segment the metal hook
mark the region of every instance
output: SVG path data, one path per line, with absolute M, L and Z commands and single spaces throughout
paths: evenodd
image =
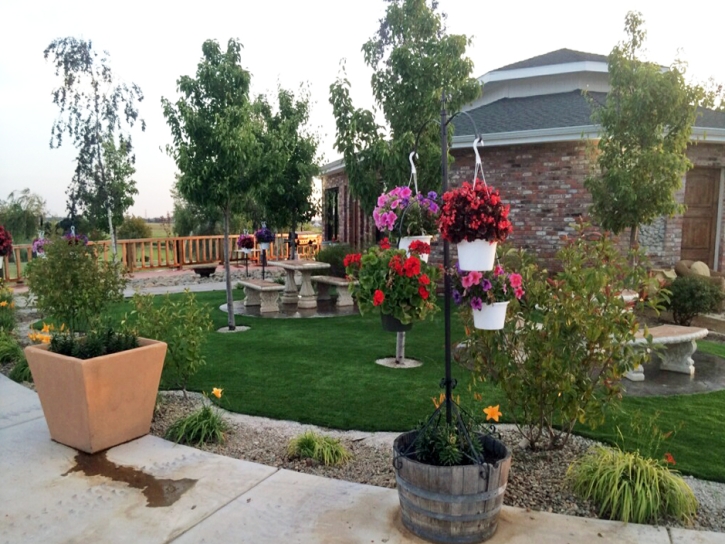
M 419 193 L 417 181 L 417 171 L 413 158 L 418 159 L 418 154 L 414 149 L 409 155 L 409 160 L 411 167 L 411 178 L 414 183 L 415 193 L 417 196 Z M 409 184 L 410 187 L 410 181 Z
M 473 149 L 475 154 L 476 160 L 475 158 L 476 164 L 476 165 L 480 165 L 482 164 L 480 156 L 478 149 L 478 147 L 479 141 L 482 147 L 484 144 L 483 139 L 479 136 L 477 136 L 474 140 L 473 145 Z

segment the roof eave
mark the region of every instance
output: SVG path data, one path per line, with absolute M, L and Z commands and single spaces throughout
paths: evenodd
M 483 75 L 478 78 L 479 82 L 486 83 L 544 76 L 581 72 L 593 72 L 608 73 L 608 66 L 606 62 L 590 61 L 579 61 L 575 62 L 534 67 L 503 70 L 494 70 Z
M 484 145 L 493 146 L 497 146 L 523 144 L 534 144 L 551 142 L 580 140 L 584 138 L 594 138 L 598 137 L 599 127 L 595 125 L 587 125 L 583 126 L 563 127 L 552 128 L 482 134 Z M 472 145 L 472 135 L 461 135 L 459 136 L 454 136 L 451 147 L 454 149 L 464 148 Z

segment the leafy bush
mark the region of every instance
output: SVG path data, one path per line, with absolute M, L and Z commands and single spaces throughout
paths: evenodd
M 627 522 L 631 521 L 637 523 L 656 522 L 668 515 L 684 522 L 690 522 L 697 511 L 697 501 L 691 489 L 678 474 L 656 460 L 644 457 L 638 453 L 630 453 L 603 446 L 596 446 L 570 466 L 567 473 L 567 479 L 575 493 L 586 500 L 591 499 L 600 507 L 599 515 Z
M 328 273 L 332 276 L 344 278 L 346 276 L 345 267 L 343 262 L 347 254 L 354 252 L 352 248 L 349 244 L 334 244 L 322 248 L 316 256 L 317 261 L 327 263 L 331 265 Z
M 352 454 L 341 444 L 340 440 L 328 436 L 320 435 L 312 431 L 306 431 L 305 433 L 291 440 L 288 446 L 288 454 L 290 458 L 308 458 L 313 459 L 325 465 L 332 466 L 338 466 L 343 464 L 352 459 Z
M 20 361 L 20 360 L 24 359 L 23 351 L 16 338 L 11 334 L 5 331 L 0 331 L 0 364 L 6 364 Z
M 130 239 L 150 238 L 152 235 L 152 230 L 143 218 L 134 216 L 125 217 L 122 224 L 117 228 L 117 236 L 119 240 Z
M 26 382 L 33 383 L 33 378 L 27 361 L 24 356 L 13 366 L 13 368 L 9 374 L 9 378 L 18 383 L 22 383 Z
M 12 289 L 3 286 L 0 290 L 0 331 L 11 332 L 16 328 L 16 312 L 14 298 Z
M 472 464 L 471 458 L 476 458 L 482 456 L 483 450 L 481 443 L 477 436 L 471 433 L 468 437 L 460 426 L 454 423 L 449 425 L 444 421 L 440 420 L 436 424 L 432 424 L 420 432 L 416 438 L 415 447 L 417 460 L 422 463 L 439 466 L 447 466 Z M 468 426 L 472 430 L 475 426 Z
M 49 350 L 56 353 L 84 360 L 129 350 L 138 347 L 138 340 L 136 335 L 128 331 L 116 332 L 111 327 L 106 327 L 99 329 L 95 329 L 80 337 L 66 332 L 52 333 Z
M 121 263 L 107 262 L 99 259 L 93 245 L 83 245 L 81 238 L 69 239 L 54 237 L 52 242 L 44 246 L 46 258 L 33 260 L 26 266 L 27 284 L 39 310 L 50 315 L 59 323 L 65 324 L 71 334 L 81 330 L 90 330 L 110 304 L 123 300 L 123 289 L 126 283 Z
M 227 429 L 227 425 L 218 412 L 208 405 L 205 405 L 199 410 L 184 418 L 178 420 L 171 425 L 167 431 L 165 437 L 177 443 L 183 443 L 191 445 L 200 445 L 211 442 L 216 443 L 223 442 L 225 433 Z
M 186 290 L 181 300 L 174 302 L 168 295 L 162 298 L 161 304 L 155 304 L 153 296 L 136 294 L 131 301 L 135 308 L 126 321 L 126 326 L 132 329 L 140 336 L 156 339 L 167 343 L 168 347 L 163 369 L 162 380 L 165 386 L 182 389 L 185 393 L 188 380 L 205 362 L 203 355 L 203 347 L 207 339 L 206 332 L 211 329 L 212 323 L 208 307 L 198 304 L 194 294 Z
M 677 277 L 668 287 L 671 293 L 669 307 L 672 311 L 674 321 L 680 325 L 689 326 L 691 322 L 697 315 L 717 311 L 723 299 L 723 294 L 719 286 L 697 276 L 688 276 L 684 277 Z
M 497 383 L 506 395 L 509 413 L 532 448 L 557 448 L 564 445 L 577 421 L 594 425 L 602 422 L 608 407 L 619 399 L 621 394 L 620 379 L 623 374 L 644 361 L 648 355 L 642 347 L 630 344 L 638 330 L 638 323 L 634 312 L 629 311 L 620 293 L 629 287 L 641 292 L 647 276 L 644 257 L 640 256 L 632 268 L 607 236 L 593 236 L 583 230 L 572 240 L 557 254 L 564 271 L 549 279 L 546 272 L 525 258 L 508 260 L 522 262 L 520 271 L 527 289 L 523 299 L 510 301 L 508 320 L 501 332 L 474 331 L 462 354 L 462 361 Z M 648 304 L 656 307 L 657 299 L 649 299 Z M 471 319 L 464 310 L 464 319 Z

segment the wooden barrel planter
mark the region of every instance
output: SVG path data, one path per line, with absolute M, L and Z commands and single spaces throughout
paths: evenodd
M 401 506 L 402 520 L 406 528 L 418 536 L 435 543 L 458 544 L 482 542 L 492 537 L 496 530 L 511 463 L 511 452 L 503 443 L 491 436 L 475 433 L 483 445 L 486 458 L 498 459 L 493 463 L 450 466 L 436 466 L 422 463 L 403 455 L 415 439 L 417 431 L 401 434 L 394 442 L 394 461 L 397 487 Z

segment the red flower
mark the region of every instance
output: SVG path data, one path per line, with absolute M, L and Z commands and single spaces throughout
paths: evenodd
M 420 259 L 414 256 L 412 256 L 405 260 L 404 269 L 405 275 L 408 277 L 413 277 L 420 274 Z
M 422 299 L 427 300 L 429 297 L 429 293 L 427 289 L 425 287 L 421 286 L 420 286 L 418 290 L 418 292 Z
M 675 460 L 671 453 L 668 452 L 664 454 L 664 459 L 666 463 L 674 465 L 676 464 Z
M 409 249 L 409 253 L 424 254 L 430 254 L 431 249 L 429 244 L 419 240 L 415 240 L 410 244 Z
M 380 290 L 379 289 L 374 292 L 373 301 L 373 305 L 376 306 L 380 306 L 383 302 L 385 298 L 385 297 L 384 293 Z
M 424 285 L 429 285 L 430 283 L 430 279 L 426 274 L 422 274 L 419 279 L 419 284 Z
M 355 254 L 349 254 L 345 257 L 343 261 L 343 265 L 346 267 L 353 264 L 357 264 L 359 267 L 361 263 L 361 255 L 362 254 L 359 253 Z
M 389 240 L 386 236 L 386 238 L 383 238 L 379 243 L 380 248 L 384 250 L 390 249 L 391 247 L 390 242 L 389 244 Z

